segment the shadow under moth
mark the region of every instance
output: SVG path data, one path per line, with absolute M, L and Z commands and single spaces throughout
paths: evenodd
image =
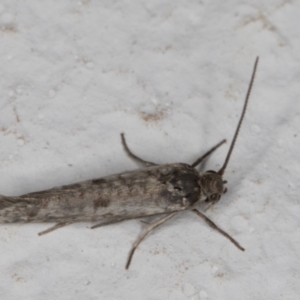
M 128 269 L 135 250 L 147 234 L 170 219 L 181 211 L 190 210 L 198 215 L 211 227 L 230 240 L 235 246 L 244 252 L 244 248 L 227 233 L 221 229 L 195 207 L 199 204 L 204 204 L 209 207 L 217 203 L 227 190 L 224 185 L 228 182 L 222 179 L 231 155 L 245 114 L 258 62 L 257 56 L 254 66 L 243 108 L 236 130 L 224 163 L 219 171 L 207 171 L 202 174 L 197 171 L 196 167 L 213 152 L 227 140 L 223 140 L 191 164 L 178 163 L 158 165 L 140 158 L 131 152 L 126 143 L 124 133 L 121 134 L 122 143 L 128 156 L 144 166 L 144 168 L 133 171 L 59 187 L 15 197 L 0 196 L 0 223 L 31 223 L 36 222 L 55 223 L 55 225 L 40 233 L 41 235 L 75 222 L 95 222 L 94 228 L 131 219 L 153 216 L 160 216 L 157 220 L 151 223 L 146 223 L 146 229 L 134 243 L 127 259 L 126 269 Z

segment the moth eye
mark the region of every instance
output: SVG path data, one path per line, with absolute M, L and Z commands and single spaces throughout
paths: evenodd
M 206 199 L 203 201 L 207 203 L 211 202 L 215 202 L 219 200 L 220 199 L 220 195 L 218 194 L 214 194 L 212 195 Z
M 212 201 L 217 200 L 218 195 L 217 194 L 213 194 L 211 197 L 211 200 L 214 200 Z

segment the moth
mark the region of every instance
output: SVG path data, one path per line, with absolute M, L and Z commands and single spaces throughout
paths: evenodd
M 136 249 L 141 242 L 152 230 L 166 222 L 180 212 L 186 210 L 190 210 L 198 215 L 210 226 L 227 238 L 238 248 L 244 252 L 244 248 L 240 244 L 197 209 L 198 204 L 204 204 L 210 206 L 216 204 L 227 190 L 223 177 L 234 147 L 246 110 L 258 63 L 257 56 L 254 66 L 243 108 L 238 124 L 223 166 L 217 171 L 207 171 L 202 174 L 197 171 L 196 167 L 227 140 L 223 140 L 200 157 L 193 164 L 178 163 L 158 165 L 140 158 L 134 154 L 128 147 L 123 132 L 121 136 L 122 144 L 129 157 L 142 164 L 144 168 L 133 171 L 59 187 L 15 197 L 0 196 L 0 223 L 29 223 L 38 222 L 55 223 L 55 225 L 40 233 L 41 235 L 75 222 L 95 222 L 94 228 L 131 219 L 153 216 L 163 216 L 151 223 L 146 223 L 146 229 L 133 244 L 126 263 L 126 269 L 128 269 L 133 255 Z

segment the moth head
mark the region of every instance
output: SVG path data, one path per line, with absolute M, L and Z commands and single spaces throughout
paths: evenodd
M 222 176 L 216 172 L 209 170 L 211 171 L 207 171 L 199 178 L 198 182 L 204 197 L 205 197 L 204 201 L 211 204 L 214 204 L 220 200 L 221 196 L 225 193 L 226 193 L 227 189 L 224 185 L 227 181 L 223 181 Z

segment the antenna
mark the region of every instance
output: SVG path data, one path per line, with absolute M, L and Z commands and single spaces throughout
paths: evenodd
M 255 62 L 251 78 L 245 100 L 241 116 L 238 124 L 232 141 L 224 163 L 222 167 L 218 172 L 218 174 L 222 176 L 224 173 L 228 163 L 234 147 L 240 128 L 246 111 L 249 98 L 253 84 L 256 71 L 259 59 L 259 57 L 257 57 L 255 61 Z

